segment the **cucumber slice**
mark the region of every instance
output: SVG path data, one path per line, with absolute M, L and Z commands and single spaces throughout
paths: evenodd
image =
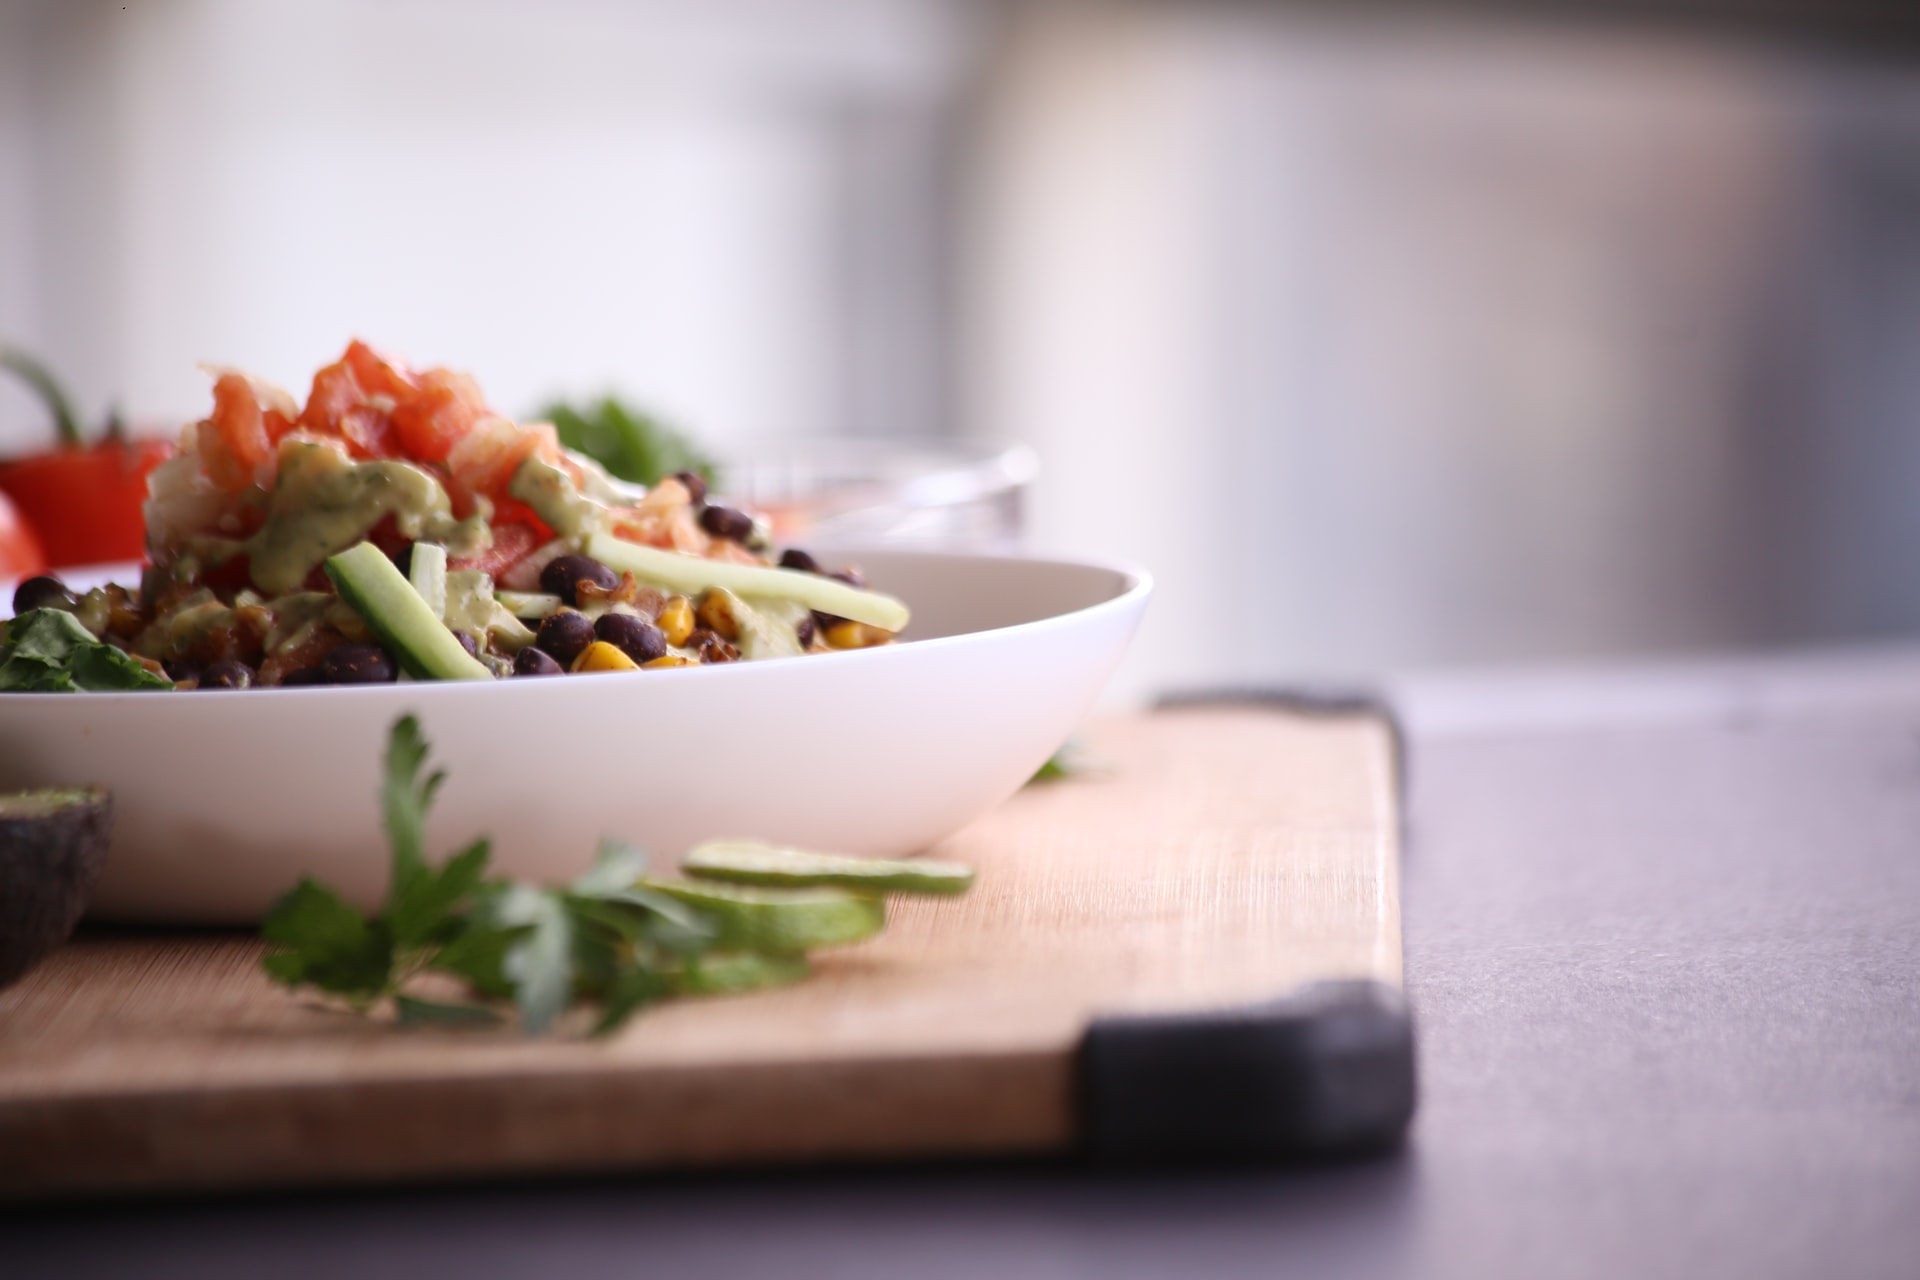
M 416 542 L 413 547 L 410 563 L 409 582 L 435 616 L 443 620 L 446 614 L 447 592 L 447 557 L 445 548 L 439 544 Z
M 382 551 L 370 542 L 364 542 L 328 558 L 323 567 L 344 600 L 395 655 L 406 672 L 420 679 L 493 679 L 487 668 L 464 650 L 453 634 Z
M 809 966 L 803 955 L 770 955 L 751 952 L 710 953 L 688 961 L 684 969 L 676 975 L 675 987 L 684 994 L 729 994 L 776 986 L 789 985 L 806 978 Z
M 974 881 L 974 870 L 962 864 L 936 861 L 870 859 L 815 853 L 752 841 L 710 841 L 694 848 L 681 860 L 682 873 L 700 879 L 760 886 L 790 888 L 831 887 L 878 893 L 906 893 L 954 895 L 966 892 Z
M 544 619 L 559 611 L 564 606 L 560 596 L 545 593 L 533 592 L 520 592 L 498 589 L 494 593 L 495 599 L 518 619 Z
M 831 578 L 805 571 L 717 561 L 635 543 L 602 532 L 589 538 L 585 553 L 616 571 L 632 572 L 638 578 L 691 596 L 718 586 L 742 596 L 796 601 L 811 609 L 858 621 L 893 633 L 904 629 L 911 616 L 906 604 L 891 596 L 855 587 Z
M 783 890 L 761 889 L 692 882 L 644 881 L 644 886 L 672 896 L 699 911 L 717 928 L 719 947 L 775 954 L 796 954 L 816 948 L 861 941 L 880 932 L 885 922 L 885 908 L 882 899 L 828 889 Z

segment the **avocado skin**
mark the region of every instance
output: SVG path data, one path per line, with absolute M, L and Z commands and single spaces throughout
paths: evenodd
M 111 795 L 101 789 L 74 789 L 56 806 L 23 802 L 24 796 L 0 796 L 0 989 L 14 983 L 69 936 L 84 911 L 88 895 L 106 859 L 113 814 Z

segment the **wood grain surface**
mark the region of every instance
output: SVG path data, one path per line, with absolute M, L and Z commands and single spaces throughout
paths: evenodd
M 252 1187 L 840 1158 L 1060 1152 L 1075 1144 L 1074 1055 L 1087 1025 L 1100 1015 L 1222 1008 L 1274 998 L 1317 978 L 1401 979 L 1397 825 L 1391 729 L 1371 716 L 1306 717 L 1256 709 L 1170 711 L 1096 726 L 1085 742 L 1095 772 L 1026 790 L 934 851 L 979 867 L 977 889 L 961 901 L 901 901 L 879 941 L 823 956 L 809 982 L 786 990 L 676 1004 L 646 1013 L 609 1041 L 523 1040 L 510 1030 L 396 1030 L 273 987 L 259 971 L 260 944 L 245 934 L 85 933 L 0 999 L 0 1195 L 16 1200 L 96 1192 Z

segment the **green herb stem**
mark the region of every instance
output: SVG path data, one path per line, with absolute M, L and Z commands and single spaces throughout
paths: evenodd
M 64 445 L 75 448 L 83 448 L 85 443 L 71 402 L 57 381 L 43 364 L 16 348 L 0 344 L 0 367 L 12 372 L 32 389 L 52 415 L 59 440 Z

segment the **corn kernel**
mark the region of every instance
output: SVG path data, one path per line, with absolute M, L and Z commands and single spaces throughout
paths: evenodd
M 668 653 L 642 664 L 645 669 L 659 669 L 697 665 L 693 660 L 678 654 Z
M 841 620 L 826 630 L 825 637 L 827 644 L 836 649 L 855 649 L 874 646 L 886 643 L 892 639 L 892 633 L 870 625 L 850 620 Z
M 712 588 L 702 595 L 697 611 L 697 616 L 700 624 L 730 642 L 738 640 L 739 634 L 737 607 L 739 602 L 733 594 L 723 588 Z
M 694 628 L 695 620 L 692 606 L 685 596 L 676 595 L 670 598 L 662 608 L 657 621 L 669 644 L 675 647 L 683 646 Z
M 625 653 L 615 646 L 604 641 L 594 641 L 585 648 L 575 660 L 570 669 L 575 672 L 629 671 L 639 669 L 638 665 Z

